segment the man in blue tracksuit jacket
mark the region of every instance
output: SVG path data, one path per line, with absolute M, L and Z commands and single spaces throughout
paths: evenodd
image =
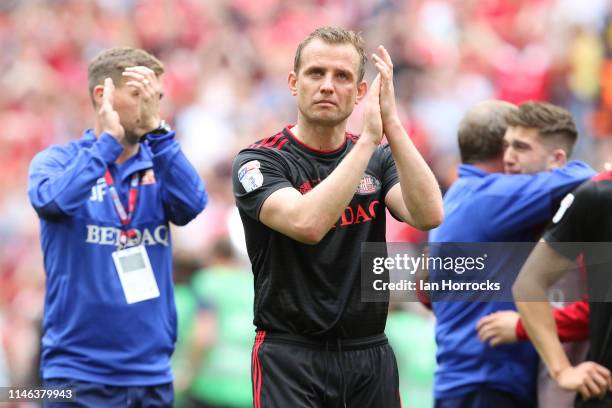
M 46 387 L 71 388 L 76 392 L 76 400 L 84 406 L 105 407 L 146 405 L 171 406 L 173 399 L 170 359 L 176 338 L 177 323 L 172 280 L 172 249 L 169 224 L 184 225 L 202 211 L 207 201 L 206 191 L 196 171 L 183 154 L 172 130 L 159 119 L 159 104 L 163 66 L 156 58 L 142 50 L 127 48 L 111 48 L 100 53 L 89 65 L 89 89 L 97 113 L 95 128 L 86 130 L 80 139 L 62 146 L 52 146 L 36 155 L 30 166 L 28 195 L 40 218 L 41 238 L 47 280 L 43 326 L 41 372 Z M 134 257 L 120 258 L 128 252 Z
M 567 161 L 577 137 L 575 126 L 569 112 L 550 104 L 528 102 L 517 107 L 503 102 L 484 102 L 466 114 L 459 127 L 459 141 L 462 163 L 459 168 L 459 178 L 444 196 L 445 222 L 430 233 L 430 242 L 535 242 L 545 225 L 552 217 L 564 195 L 592 176 L 595 172 L 583 162 Z M 436 316 L 437 366 L 434 389 L 436 408 L 525 407 L 535 406 L 537 355 L 531 344 L 526 343 L 492 347 L 480 340 L 476 331 L 476 323 L 483 317 L 498 310 L 516 309 L 512 302 L 454 302 L 432 301 L 432 309 Z M 509 248 L 488 265 L 488 271 L 506 272 L 515 276 L 524 261 Z M 436 256 L 435 249 L 440 247 L 433 244 L 431 256 Z M 506 172 L 516 175 L 498 173 L 505 167 Z

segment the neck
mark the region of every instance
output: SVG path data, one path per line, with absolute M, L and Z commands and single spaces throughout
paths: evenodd
M 335 126 L 330 126 L 310 123 L 302 118 L 298 117 L 298 123 L 291 130 L 295 137 L 308 146 L 320 150 L 334 150 L 342 146 L 345 140 L 346 124 L 346 120 Z
M 131 157 L 137 154 L 139 150 L 139 145 L 138 143 L 134 144 L 129 143 L 125 141 L 125 138 L 122 143 L 121 143 L 124 148 L 123 152 L 120 155 L 116 160 L 116 164 L 121 164 L 127 160 Z
M 503 173 L 504 171 L 503 162 L 502 162 L 498 160 L 492 160 L 488 161 L 484 161 L 473 163 L 472 165 L 488 173 Z

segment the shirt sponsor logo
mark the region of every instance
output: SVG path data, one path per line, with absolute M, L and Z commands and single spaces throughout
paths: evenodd
M 241 166 L 238 172 L 238 178 L 247 193 L 255 190 L 263 185 L 263 175 L 260 170 L 261 166 L 259 160 L 252 160 Z
M 332 227 L 335 228 L 338 226 L 343 228 L 352 225 L 369 222 L 377 218 L 377 207 L 381 201 L 375 200 L 365 204 L 359 203 L 356 205 L 346 207 L 344 212 L 342 213 L 339 221 Z
M 169 234 L 167 225 L 160 225 L 152 230 L 147 227 L 141 230 L 133 228 L 134 236 L 127 240 L 126 247 L 134 246 L 142 244 L 147 246 L 158 245 L 169 246 Z M 122 230 L 115 227 L 92 225 L 86 225 L 87 230 L 86 243 L 104 245 L 119 246 L 119 241 Z
M 369 174 L 365 174 L 360 181 L 359 185 L 357 187 L 356 194 L 361 195 L 365 195 L 372 194 L 379 190 L 381 184 L 379 180 Z

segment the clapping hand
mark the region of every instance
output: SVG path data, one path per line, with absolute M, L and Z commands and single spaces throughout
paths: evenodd
M 393 66 L 391 58 L 386 49 L 382 45 L 377 48 L 377 53 L 372 54 L 372 60 L 381 77 L 380 94 L 380 107 L 383 126 L 386 135 L 388 133 L 386 130 L 389 126 L 395 123 L 399 123 L 399 118 L 396 107 L 395 96 L 393 81 Z
M 118 113 L 114 110 L 113 103 L 114 93 L 115 89 L 113 81 L 111 78 L 105 78 L 102 101 L 97 113 L 99 123 L 101 128 L 101 132 L 109 133 L 117 139 L 121 143 L 125 135 L 124 127 L 122 127 Z
M 380 75 L 377 75 L 372 83 L 368 92 L 365 111 L 364 114 L 364 128 L 362 134 L 362 138 L 371 138 L 372 142 L 377 145 L 381 143 L 383 132 L 383 126 L 380 108 L 380 91 L 381 85 Z

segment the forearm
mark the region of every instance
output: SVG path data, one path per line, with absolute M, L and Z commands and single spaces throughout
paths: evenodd
M 573 265 L 572 261 L 557 253 L 545 241 L 540 240 L 526 261 L 518 276 L 513 288 L 513 294 L 519 313 L 528 335 L 553 378 L 557 379 L 559 372 L 571 365 L 563 349 L 558 336 L 552 309 L 548 301 L 548 290 L 566 271 L 571 269 Z
M 420 229 L 430 229 L 440 224 L 443 217 L 443 208 L 441 191 L 433 173 L 408 136 L 400 122 L 396 120 L 385 127 L 385 132 L 395 161 L 400 183 L 404 204 L 408 212 L 409 219 L 405 221 Z
M 298 224 L 310 234 L 315 241 L 319 240 L 332 228 L 354 196 L 357 187 L 377 146 L 371 139 L 362 136 L 350 152 L 333 172 L 312 190 L 306 194 L 302 195 L 291 210 L 291 219 L 297 220 Z
M 169 138 L 165 137 L 163 143 L 150 143 L 153 154 L 154 169 L 161 182 L 162 199 L 170 220 L 177 225 L 184 225 L 197 216 L 207 204 L 208 198 L 204 185 L 196 170 L 186 158 L 172 134 Z
M 46 157 L 39 157 L 35 158 L 30 169 L 28 194 L 32 204 L 41 217 L 50 217 L 72 213 L 82 205 L 91 195 L 91 189 L 99 178 L 103 176 L 109 163 L 114 162 L 124 149 L 111 135 L 102 134 L 92 147 L 81 149 L 73 158 L 66 155 L 56 157 L 48 153 Z
M 538 352 L 552 377 L 556 378 L 557 374 L 563 369 L 571 365 L 563 349 L 557 333 L 552 308 L 548 302 L 517 302 L 517 307 L 527 333 L 532 343 Z

